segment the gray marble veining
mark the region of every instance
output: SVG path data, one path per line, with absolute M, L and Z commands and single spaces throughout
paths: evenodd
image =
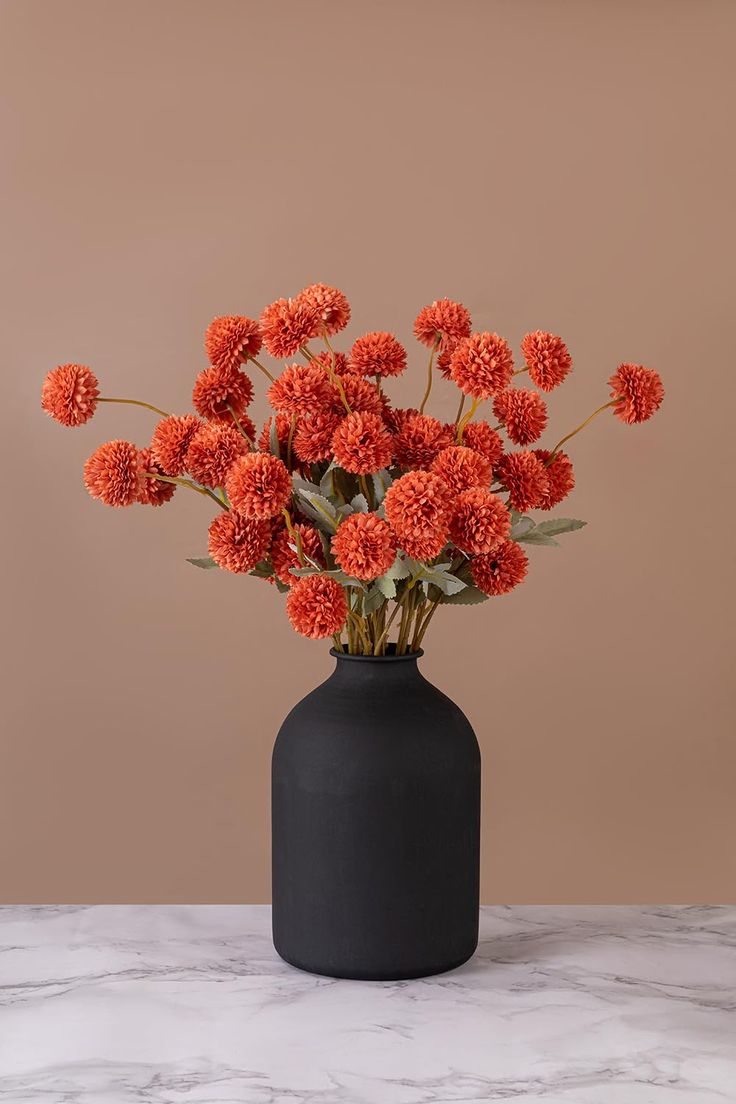
M 712 1104 L 736 1101 L 736 907 L 491 907 L 483 908 L 478 956 L 459 970 L 431 979 L 397 983 L 346 982 L 305 975 L 280 962 L 271 946 L 269 909 L 257 906 L 50 906 L 0 908 L 0 1101 L 5 1104 L 427 1104 L 503 1101 L 561 1104 Z

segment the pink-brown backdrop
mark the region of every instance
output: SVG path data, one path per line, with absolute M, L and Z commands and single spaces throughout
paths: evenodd
M 201 333 L 215 313 L 255 313 L 267 302 L 319 279 L 344 288 L 355 310 L 348 338 L 372 328 L 393 329 L 411 348 L 412 369 L 395 390 L 407 404 L 421 393 L 425 357 L 410 335 L 413 316 L 425 302 L 445 295 L 465 300 L 478 327 L 496 329 L 515 343 L 532 327 L 561 331 L 575 356 L 575 376 L 549 400 L 554 429 L 564 433 L 608 396 L 603 382 L 621 360 L 638 360 L 663 372 L 668 397 L 654 422 L 629 429 L 607 415 L 573 443 L 579 486 L 563 510 L 590 523 L 556 549 L 533 549 L 530 579 L 513 597 L 437 615 L 423 664 L 425 673 L 464 707 L 478 732 L 484 759 L 483 900 L 578 902 L 736 900 L 733 716 L 729 682 L 733 659 L 733 431 L 734 67 L 735 4 L 710 0 L 505 2 L 410 0 L 248 2 L 244 0 L 4 0 L 0 9 L 0 72 L 4 177 L 2 270 L 4 403 L 3 727 L 0 748 L 0 894 L 3 901 L 267 901 L 269 755 L 283 713 L 331 669 L 327 648 L 292 635 L 279 598 L 261 582 L 190 568 L 184 558 L 205 553 L 207 502 L 181 491 L 165 510 L 112 511 L 89 499 L 79 477 L 84 458 L 104 439 L 122 435 L 146 444 L 154 421 L 145 411 L 107 407 L 79 431 L 64 431 L 37 408 L 43 373 L 66 359 L 93 365 L 107 393 L 143 397 L 171 409 L 187 408 L 193 376 L 204 364 Z M 450 416 L 454 403 L 449 389 L 437 386 L 431 410 Z

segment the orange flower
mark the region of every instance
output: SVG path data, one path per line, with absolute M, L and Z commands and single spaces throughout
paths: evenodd
M 496 596 L 506 594 L 522 582 L 527 574 L 528 558 L 518 543 L 510 540 L 503 540 L 492 552 L 475 557 L 471 563 L 471 573 L 476 586 L 486 594 Z
M 575 480 L 573 466 L 567 454 L 561 451 L 556 453 L 552 461 L 548 463 L 551 453 L 547 450 L 537 449 L 533 452 L 545 466 L 546 473 L 548 478 L 549 488 L 540 501 L 539 508 L 543 510 L 550 510 L 563 501 L 574 488 Z
M 293 440 L 293 447 L 296 454 L 301 461 L 307 463 L 317 463 L 332 457 L 332 439 L 337 428 L 341 421 L 341 415 L 327 412 L 315 414 L 298 420 Z
M 195 480 L 210 487 L 222 486 L 235 460 L 249 452 L 249 446 L 238 430 L 231 426 L 216 423 L 203 425 L 193 436 L 187 453 L 186 467 Z
M 256 520 L 244 517 L 232 509 L 216 515 L 209 528 L 209 554 L 218 566 L 233 573 L 248 573 L 266 556 L 271 538 L 271 527 L 268 520 Z
M 138 502 L 145 505 L 156 506 L 162 505 L 171 499 L 176 489 L 176 485 L 166 481 L 149 477 L 146 473 L 157 475 L 167 474 L 156 461 L 153 456 L 150 448 L 139 450 L 138 456 L 141 478 L 138 494 Z
M 500 422 L 504 423 L 507 434 L 515 444 L 523 446 L 536 442 L 546 427 L 548 419 L 546 404 L 537 391 L 513 388 L 498 393 L 494 399 L 493 410 Z
M 319 320 L 319 328 L 309 336 L 317 336 L 325 332 L 329 335 L 333 335 L 346 327 L 350 319 L 350 307 L 347 299 L 343 293 L 337 289 L 318 283 L 305 288 L 297 298 L 315 311 Z
M 452 444 L 453 438 L 452 428 L 442 424 L 438 419 L 427 415 L 417 414 L 406 419 L 403 425 L 394 437 L 394 454 L 398 465 L 403 468 L 417 469 L 428 468 L 440 452 Z
M 210 364 L 226 372 L 236 371 L 239 365 L 250 357 L 257 357 L 262 345 L 262 339 L 257 321 L 241 316 L 221 316 L 214 319 L 207 328 L 205 336 L 205 348 Z
M 113 440 L 103 444 L 89 457 L 84 466 L 84 483 L 90 495 L 110 506 L 117 507 L 129 506 L 137 501 L 140 490 L 141 478 L 141 463 L 138 448 L 133 444 L 123 440 Z
M 436 361 L 436 367 L 444 378 L 448 381 L 452 379 L 451 372 L 451 365 L 452 355 L 457 347 L 458 341 L 449 338 L 444 341 Z
M 326 373 L 332 368 L 336 375 L 341 377 L 345 375 L 353 375 L 357 374 L 350 365 L 347 356 L 343 352 L 337 351 L 333 352 L 326 350 L 314 356 L 316 357 L 309 363 L 321 365 Z
M 394 562 L 396 555 L 396 540 L 389 524 L 374 513 L 354 513 L 343 520 L 332 540 L 332 550 L 339 565 L 347 574 L 361 580 L 373 579 L 383 575 Z
M 280 412 L 291 415 L 299 415 L 313 413 L 323 410 L 330 397 L 330 385 L 323 369 L 310 363 L 305 365 L 296 363 L 287 367 L 269 388 L 268 399 L 272 407 Z
M 265 308 L 259 320 L 264 343 L 269 353 L 277 359 L 285 359 L 292 356 L 312 337 L 320 332 L 321 319 L 315 306 L 300 297 L 293 299 L 281 298 Z
M 466 425 L 463 434 L 463 444 L 482 454 L 495 469 L 504 451 L 503 441 L 497 432 L 485 421 L 471 422 Z
M 462 304 L 448 299 L 443 299 L 434 302 L 420 311 L 414 323 L 414 333 L 418 340 L 430 348 L 439 341 L 444 349 L 446 343 L 466 338 L 470 334 L 471 324 L 470 314 Z
M 385 515 L 395 534 L 401 547 L 412 557 L 418 560 L 430 560 L 441 551 L 447 541 L 452 502 L 451 492 L 443 480 L 434 473 L 419 470 L 410 472 L 402 476 L 389 487 L 384 501 Z
M 61 424 L 67 427 L 75 427 L 87 422 L 95 413 L 99 391 L 98 380 L 92 371 L 84 365 L 70 363 L 59 366 L 48 373 L 43 384 L 41 405 L 48 415 Z
M 289 416 L 280 413 L 276 415 L 276 430 L 279 446 L 280 458 L 285 460 L 287 454 L 288 440 L 291 424 L 291 420 Z M 270 452 L 270 440 L 273 417 L 271 416 L 265 421 L 258 439 L 258 448 L 263 452 Z
M 371 332 L 357 339 L 351 349 L 349 360 L 351 366 L 359 375 L 385 377 L 396 376 L 402 373 L 407 365 L 407 355 L 405 350 L 392 333 L 384 332 Z
M 186 470 L 186 455 L 192 439 L 197 430 L 207 424 L 194 415 L 172 415 L 165 418 L 157 424 L 151 443 L 151 452 L 162 472 L 173 477 L 181 476 Z
M 382 415 L 384 408 L 380 397 L 374 384 L 363 378 L 353 374 L 347 374 L 340 379 L 344 394 L 352 412 L 369 413 Z M 327 409 L 333 413 L 345 414 L 345 408 L 338 390 L 334 385 L 330 383 L 329 398 Z
M 485 400 L 509 386 L 513 372 L 513 355 L 507 342 L 501 337 L 494 333 L 483 332 L 474 334 L 460 342 L 451 357 L 450 366 L 451 377 L 463 392 L 479 400 Z
M 418 408 L 391 408 L 387 396 L 382 395 L 383 405 L 382 415 L 387 426 L 394 434 L 399 433 L 409 419 L 419 414 Z
M 432 462 L 430 470 L 441 477 L 452 491 L 459 492 L 475 487 L 488 487 L 491 481 L 492 466 L 488 459 L 480 453 L 468 447 L 452 445 L 442 450 Z
M 299 634 L 312 639 L 323 639 L 341 631 L 347 617 L 347 603 L 343 589 L 335 580 L 327 576 L 313 575 L 300 578 L 292 585 L 286 599 L 287 614 L 293 627 Z
M 198 413 L 209 421 L 217 421 L 232 422 L 231 408 L 239 418 L 253 398 L 253 385 L 249 377 L 240 371 L 227 371 L 211 365 L 198 374 L 193 391 L 193 404 Z
M 463 552 L 475 554 L 490 552 L 499 542 L 509 536 L 511 527 L 511 518 L 507 507 L 498 496 L 481 487 L 474 487 L 460 492 L 455 498 L 450 526 L 450 537 L 454 544 Z
M 498 477 L 509 491 L 509 502 L 513 509 L 520 513 L 539 507 L 549 492 L 549 478 L 545 467 L 538 455 L 529 451 L 504 454 L 496 469 Z
M 287 469 L 280 459 L 265 453 L 250 453 L 236 459 L 231 468 L 226 480 L 226 492 L 234 509 L 249 518 L 264 519 L 278 515 L 290 499 L 292 491 L 291 478 Z
M 521 348 L 531 378 L 535 385 L 545 392 L 549 392 L 562 383 L 572 368 L 572 360 L 564 341 L 554 334 L 542 331 L 536 331 L 525 335 L 522 341 Z
M 626 363 L 620 365 L 617 371 L 608 381 L 612 398 L 620 400 L 613 409 L 616 416 L 626 424 L 639 423 L 649 419 L 659 408 L 664 398 L 664 389 L 659 375 L 656 371 L 640 365 Z
M 292 537 L 285 525 L 278 528 L 273 538 L 271 549 L 271 558 L 275 573 L 279 580 L 284 584 L 290 586 L 294 583 L 297 577 L 291 573 L 290 569 L 300 567 L 299 555 L 289 546 L 294 543 Z M 299 535 L 303 554 L 311 560 L 324 564 L 324 555 L 319 534 L 315 527 L 305 523 L 298 523 L 293 527 Z
M 392 437 L 379 415 L 374 413 L 365 413 L 354 411 L 341 421 L 333 436 L 332 447 L 335 459 L 344 470 L 358 475 L 376 472 L 385 467 L 392 461 Z

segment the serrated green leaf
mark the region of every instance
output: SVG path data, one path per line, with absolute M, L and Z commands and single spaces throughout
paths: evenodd
M 527 533 L 521 535 L 514 538 L 518 543 L 524 543 L 536 545 L 559 546 L 559 542 L 537 529 L 533 529 Z
M 440 599 L 440 604 L 467 605 L 472 605 L 479 604 L 488 600 L 489 596 L 474 585 L 467 585 L 463 590 L 451 595 L 443 595 Z
M 515 514 L 510 533 L 511 539 L 517 540 L 535 528 L 535 522 L 531 517 Z
M 299 498 L 301 511 L 307 516 L 314 520 L 316 524 L 327 532 L 332 533 L 336 531 L 339 521 L 338 512 L 329 500 L 320 494 L 297 487 L 296 492 Z
M 337 466 L 333 460 L 326 470 L 320 481 L 319 488 L 319 493 L 331 500 L 338 497 L 335 476 L 335 470 Z
M 430 584 L 437 587 L 444 594 L 450 595 L 459 592 L 464 589 L 467 585 L 463 580 L 445 570 L 434 567 L 425 567 L 420 578 L 426 592 L 426 584 Z
M 285 584 L 276 576 L 274 576 L 274 580 L 276 588 L 279 593 L 284 594 L 288 593 L 290 589 L 289 585 Z
M 396 597 L 396 583 L 395 578 L 388 572 L 375 580 L 375 585 L 386 599 L 392 599 Z
M 389 569 L 385 572 L 383 577 L 389 578 L 393 580 L 399 580 L 409 578 L 413 573 L 411 568 L 404 558 L 397 556 Z
M 362 493 L 357 493 L 351 500 L 350 505 L 352 508 L 353 512 L 360 513 L 365 513 L 369 512 L 369 508 L 368 503 L 365 497 Z
M 212 558 L 208 556 L 209 557 L 193 558 L 187 558 L 187 562 L 201 569 L 208 570 L 218 566 Z
M 272 577 L 274 573 L 273 565 L 268 561 L 260 561 L 249 573 L 251 576 L 264 579 Z
M 371 475 L 376 505 L 379 506 L 383 502 L 387 490 L 393 481 L 392 477 L 387 470 L 381 469 L 380 471 Z
M 587 523 L 581 520 L 566 518 L 552 518 L 539 522 L 536 527 L 536 531 L 543 533 L 548 536 L 552 536 L 574 531 L 584 527 Z
M 314 494 L 320 494 L 321 492 L 319 486 L 296 475 L 292 475 L 292 485 L 295 491 L 302 490 Z
M 363 613 L 368 614 L 374 612 L 382 606 L 386 600 L 385 596 L 377 586 L 371 586 L 366 592 L 363 597 Z

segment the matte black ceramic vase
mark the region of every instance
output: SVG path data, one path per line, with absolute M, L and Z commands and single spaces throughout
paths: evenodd
M 373 657 L 343 655 L 332 651 L 337 661 L 334 673 L 290 711 L 276 739 L 272 761 L 273 937 L 277 952 L 289 963 L 309 972 L 343 978 L 390 980 L 426 976 L 455 968 L 471 957 L 477 947 L 479 888 L 480 755 L 473 729 L 459 708 L 422 676 L 417 667 L 418 655 Z

